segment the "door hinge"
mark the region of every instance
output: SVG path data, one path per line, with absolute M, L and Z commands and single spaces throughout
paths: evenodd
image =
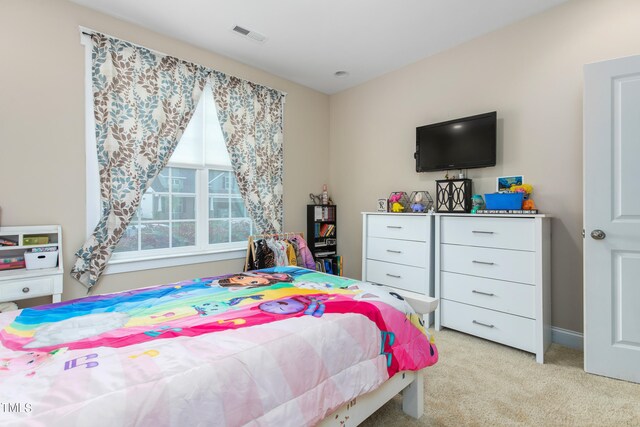
M 582 229 L 582 230 L 581 234 L 583 239 L 585 238 L 585 229 Z

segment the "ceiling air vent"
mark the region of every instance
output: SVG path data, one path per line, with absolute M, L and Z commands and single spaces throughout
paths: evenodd
M 263 42 L 267 39 L 266 38 L 265 36 L 261 34 L 236 25 L 233 29 L 233 31 L 244 36 L 252 39 L 259 42 Z

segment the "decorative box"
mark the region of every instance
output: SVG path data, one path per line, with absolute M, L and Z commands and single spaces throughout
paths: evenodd
M 472 206 L 471 200 L 472 194 L 472 179 L 454 179 L 452 180 L 436 180 L 436 212 L 449 212 L 470 213 Z

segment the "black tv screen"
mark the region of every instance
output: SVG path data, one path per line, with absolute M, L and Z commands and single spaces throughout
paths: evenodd
M 423 126 L 416 128 L 416 172 L 422 172 L 496 166 L 496 127 L 497 116 L 496 112 L 491 112 L 474 116 Z

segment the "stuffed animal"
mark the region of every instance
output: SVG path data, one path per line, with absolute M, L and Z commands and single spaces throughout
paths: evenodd
M 536 209 L 533 199 L 528 199 L 523 201 L 522 208 L 524 210 L 532 210 Z
M 536 209 L 535 204 L 531 198 L 530 200 L 530 196 L 533 190 L 533 186 L 529 184 L 524 183 L 520 185 L 513 185 L 509 188 L 511 192 L 518 192 L 524 194 L 522 206 L 522 210 L 532 210 Z
M 519 192 L 527 194 L 531 194 L 533 190 L 533 189 L 532 185 L 528 184 L 524 184 L 520 185 L 513 185 L 510 187 L 510 191 L 513 192 Z

